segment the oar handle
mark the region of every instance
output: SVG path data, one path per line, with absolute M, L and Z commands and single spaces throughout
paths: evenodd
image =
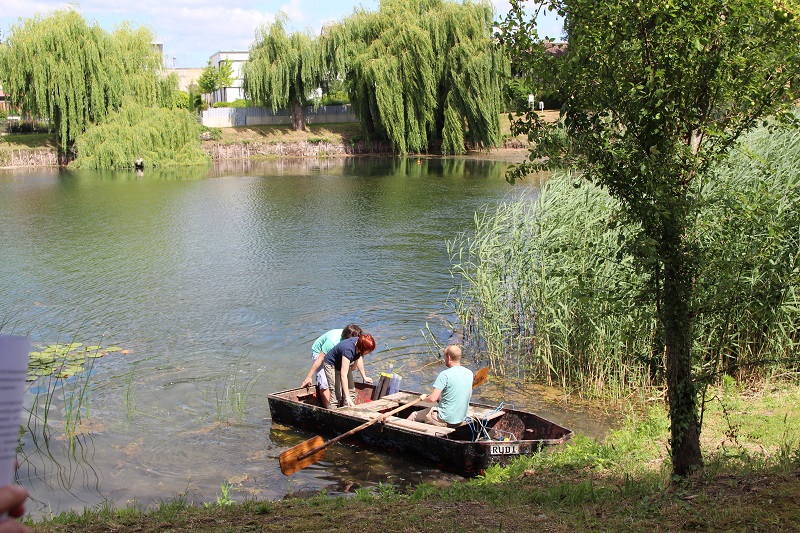
M 394 414 L 421 401 L 423 397 L 418 397 L 418 398 L 408 403 L 401 405 L 394 409 L 380 415 L 375 418 L 332 439 L 327 441 L 320 445 L 297 457 L 297 460 L 300 461 L 341 440 L 350 436 L 380 421 L 383 421 Z

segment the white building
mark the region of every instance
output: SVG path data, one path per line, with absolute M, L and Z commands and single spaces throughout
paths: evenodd
M 232 102 L 238 99 L 243 99 L 244 95 L 242 87 L 243 82 L 242 69 L 243 63 L 249 59 L 249 51 L 220 51 L 211 56 L 210 60 L 212 66 L 219 68 L 222 62 L 226 60 L 230 60 L 233 71 L 233 79 L 232 86 L 219 89 L 212 94 L 210 104 L 223 101 L 228 102 Z

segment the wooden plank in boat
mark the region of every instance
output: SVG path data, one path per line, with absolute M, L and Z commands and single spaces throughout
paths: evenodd
M 444 436 L 455 431 L 455 428 L 442 427 L 392 416 L 387 419 L 386 424 L 389 425 L 412 430 L 416 432 L 423 433 L 430 435 L 437 435 Z
M 360 405 L 354 408 L 352 407 L 343 407 L 336 410 L 335 412 L 349 415 L 363 420 L 371 420 L 378 417 L 382 414 L 382 412 L 359 409 Z
M 393 399 L 384 397 L 373 401 L 361 403 L 352 408 L 347 408 L 349 409 L 359 411 L 369 411 L 374 412 L 390 410 L 399 406 L 400 402 Z

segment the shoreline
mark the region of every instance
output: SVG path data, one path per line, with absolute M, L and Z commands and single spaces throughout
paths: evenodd
M 202 148 L 211 158 L 211 163 L 242 160 L 254 161 L 284 158 L 317 159 L 340 158 L 366 156 L 415 158 L 422 159 L 445 158 L 502 161 L 513 163 L 520 163 L 524 161 L 528 152 L 527 148 L 515 146 L 511 147 L 501 147 L 488 150 L 471 150 L 461 155 L 421 154 L 410 154 L 400 155 L 392 151 L 387 143 L 366 143 L 362 141 L 348 145 L 325 142 L 314 142 L 304 141 L 289 143 L 254 143 L 250 142 L 224 143 L 204 141 Z M 15 149 L 0 152 L 0 170 L 6 170 L 40 168 L 59 168 L 56 148 L 44 148 L 27 150 Z

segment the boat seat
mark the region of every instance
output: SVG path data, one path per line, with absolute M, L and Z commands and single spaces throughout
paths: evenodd
M 384 412 L 399 407 L 402 403 L 392 398 L 383 397 L 377 400 L 361 403 L 353 407 L 341 408 L 351 411 L 355 411 Z
M 455 428 L 442 427 L 392 416 L 387 419 L 386 424 L 411 430 L 420 433 L 424 433 L 430 435 L 437 435 L 442 436 L 447 435 L 455 431 Z

